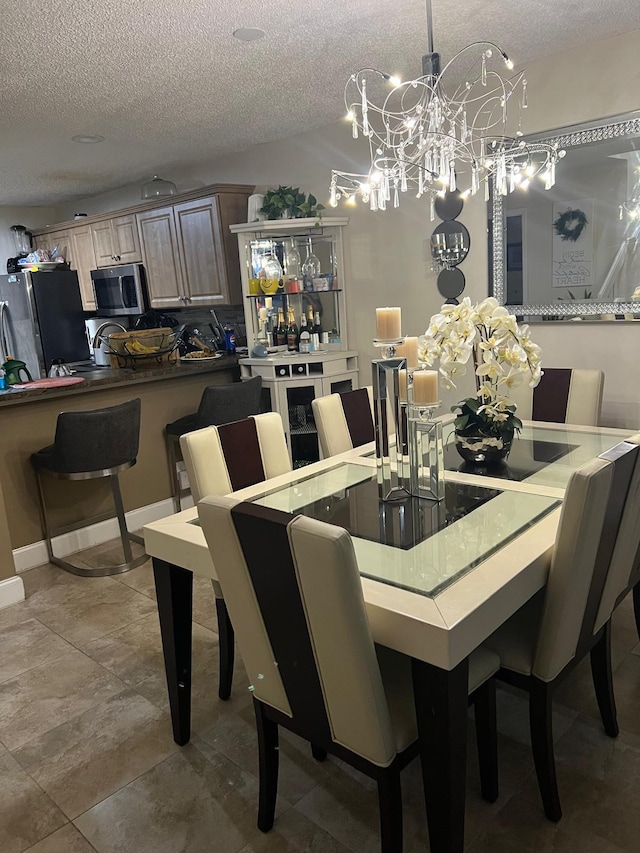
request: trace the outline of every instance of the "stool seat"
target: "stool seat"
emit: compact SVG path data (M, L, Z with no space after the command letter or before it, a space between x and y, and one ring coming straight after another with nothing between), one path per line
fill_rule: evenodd
M148 559L145 553L134 559L131 548L131 541L144 544L143 538L128 532L119 484L118 475L136 464L139 442L141 400L137 398L117 406L82 412L63 412L58 417L54 442L31 455L39 493L46 546L50 562L74 574L88 576L103 576L123 572L140 565ZM48 516L43 477L67 480L87 480L105 477L109 478L125 561L117 566L79 567L54 555L52 539L56 536L114 516L111 512L53 529Z
M196 412L182 417L173 422L166 425L165 430L166 434L179 437L187 432L193 431L197 429L201 428L198 417L198 413Z

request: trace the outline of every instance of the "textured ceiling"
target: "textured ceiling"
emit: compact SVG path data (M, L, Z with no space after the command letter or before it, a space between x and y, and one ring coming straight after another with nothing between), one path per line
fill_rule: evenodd
M160 0L23 0L1 6L5 47L0 58L0 205L56 203L94 194L147 178L156 171L169 178L175 169L336 121L343 113L343 86L350 72L370 65L409 77L417 75L426 45L424 0ZM520 66L539 57L640 27L639 0L441 0L433 0L435 47L446 58L473 39L496 40ZM267 31L266 39L242 44L231 36L233 29L254 25ZM75 134L101 134L107 139L102 144L84 145L70 141Z

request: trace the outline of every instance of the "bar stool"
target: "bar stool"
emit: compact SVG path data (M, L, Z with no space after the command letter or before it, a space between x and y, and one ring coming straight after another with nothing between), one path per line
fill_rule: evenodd
M148 559L146 554L133 558L131 541L144 545L144 540L127 529L119 483L119 474L136 464L139 442L141 400L137 398L116 406L88 411L60 413L57 420L54 444L43 448L30 456L35 470L41 506L46 546L50 562L76 575L94 577L122 573L140 565ZM99 516L54 528L49 521L43 485L44 476L65 480L86 480L109 476L125 561L117 566L78 567L54 555L51 541L54 537L112 517L113 513L104 513Z
M181 488L178 464L183 461L180 446L180 437L185 434L205 427L238 421L260 412L260 402L262 387L262 378L257 376L245 381L224 385L209 386L204 389L197 412L185 416L165 426L165 437L170 468L172 495L176 513L181 511L181 499L189 493L189 488Z

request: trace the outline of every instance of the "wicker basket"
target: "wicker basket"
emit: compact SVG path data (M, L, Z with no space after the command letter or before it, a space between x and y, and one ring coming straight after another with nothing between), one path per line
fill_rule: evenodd
M172 328L164 327L163 328L118 332L102 337L109 354L112 367L152 367L159 364L166 364L178 361L178 349L179 337ZM136 352L134 341L145 347L157 347L157 351L150 353L142 353Z

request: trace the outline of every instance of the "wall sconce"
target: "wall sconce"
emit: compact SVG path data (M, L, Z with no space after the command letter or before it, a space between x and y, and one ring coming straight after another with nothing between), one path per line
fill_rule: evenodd
M438 271L437 286L440 293L448 302L457 303L457 297L461 295L466 285L464 274L457 268L467 256L470 248L470 234L462 223L455 221L462 211L464 202L461 193L448 191L435 199L435 211L443 222L436 227L431 237L431 254L434 271Z

